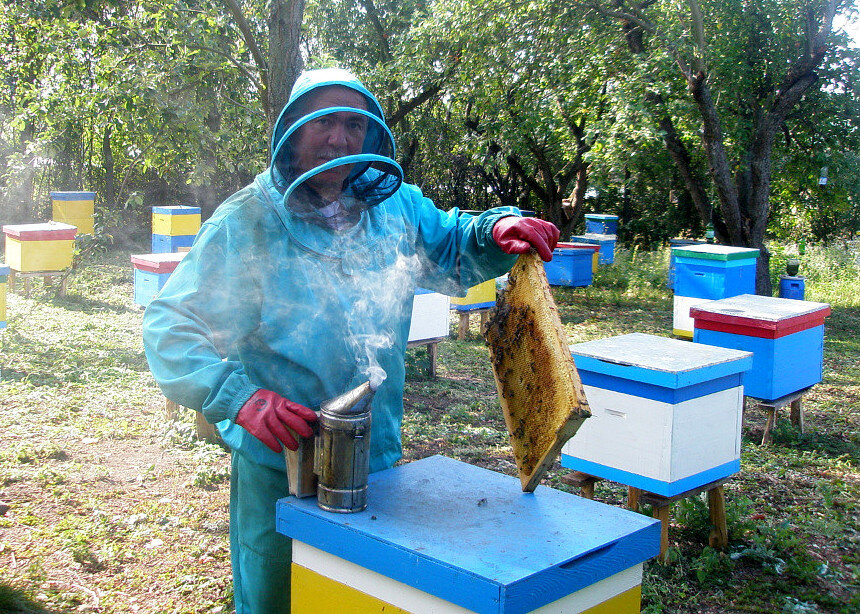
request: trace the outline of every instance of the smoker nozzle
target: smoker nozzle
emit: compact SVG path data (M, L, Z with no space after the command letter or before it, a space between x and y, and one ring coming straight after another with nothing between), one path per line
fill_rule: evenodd
M327 414L342 417L356 416L367 412L369 403L371 402L375 392L369 381L337 397L326 401L321 404L320 409L323 414Z

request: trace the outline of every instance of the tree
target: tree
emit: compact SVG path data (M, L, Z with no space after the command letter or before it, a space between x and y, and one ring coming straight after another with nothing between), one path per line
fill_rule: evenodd
M797 107L803 97L818 81L817 71L834 52L832 25L838 1L796 2L775 1L751 3L687 0L687 10L651 0L636 3L620 0L610 3L592 5L598 12L620 24L631 51L638 56L652 77L644 82L646 99L664 135L666 147L704 221L713 221L719 239L732 245L759 248L756 292L770 295L769 256L765 240L771 208L770 198L775 142L785 129L790 112ZM668 87L659 79L666 74L666 61L673 61L694 107L707 164L708 186L701 172L693 166L688 144L672 115L679 105L673 99L682 95L677 88ZM709 187L713 187L718 207L712 206Z

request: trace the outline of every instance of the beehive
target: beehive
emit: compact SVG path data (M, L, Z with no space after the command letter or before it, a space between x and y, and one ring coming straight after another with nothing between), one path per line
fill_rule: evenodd
M618 216L607 214L584 214L586 233L609 235L616 235L618 226Z
M201 211L200 207L184 206L154 206L152 210L152 253L169 253L179 251L192 245L201 225Z
M132 255L131 260L134 270L134 300L135 304L146 307L163 287L178 264L186 254L184 251L179 253L159 253Z
M349 515L322 511L312 498L287 497L278 501L276 512L277 530L293 539L291 601L293 614L336 612L340 614L428 613L447 614L557 613L630 614L640 613L640 590L643 562L659 553L659 523L647 517L546 487L523 497L514 478L437 455L370 475L367 510Z
M543 264L549 285L556 286L580 287L591 285L593 279L594 267L599 249L598 245L566 243L559 243L553 251L553 257L551 261Z
M755 292L756 262L759 250L755 249L710 244L672 247L675 264L673 315L673 335L693 339L693 323L689 310L700 303Z
M0 328L6 328L6 301L7 281L10 271L10 267L0 262Z
M77 231L76 226L52 221L46 223L15 225L4 225L6 263L13 271L24 272L60 271L71 266L73 259L75 238Z
M50 195L52 202L52 220L75 226L78 234L94 234L94 204L96 193L88 191L51 191Z
M470 311L480 309L487 309L496 306L496 283L494 278L476 285L469 288L465 297L451 297L450 302L451 308L457 311Z
M748 352L702 345L646 334L635 333L576 344L571 346L593 415L562 449L562 466L664 496L672 496L736 473L739 469L744 373L752 366L752 355Z
M573 242L594 244L599 246L599 254L598 258L599 264L612 264L614 261L614 253L617 237L613 234L605 234L587 233L584 235L577 235L572 237Z
M752 367L745 380L745 395L770 401L807 388L821 381L823 373L824 320L831 312L829 304L790 299L746 294L696 305L690 312L694 322L694 341L708 345L749 351L753 353Z
M584 391L568 348L566 336L539 257L533 252L520 256L509 274L508 285L493 316L488 323L484 332L490 351L495 380L523 490L533 491L550 464L556 460L564 442L571 437L590 414Z
M446 337L450 334L450 310L449 297L429 290L418 288L415 293L408 337L408 342L414 342Z

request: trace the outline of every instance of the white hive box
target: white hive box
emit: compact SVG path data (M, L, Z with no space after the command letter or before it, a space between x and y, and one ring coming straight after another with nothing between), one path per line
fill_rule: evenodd
M408 340L409 343L427 340L448 337L450 332L449 320L450 300L448 296L427 290L418 288L415 293Z
M664 496L672 496L736 473L740 467L740 448L743 399L743 374L753 365L750 352L708 346L640 333L635 333L572 345L571 350L593 414L562 449L562 466Z

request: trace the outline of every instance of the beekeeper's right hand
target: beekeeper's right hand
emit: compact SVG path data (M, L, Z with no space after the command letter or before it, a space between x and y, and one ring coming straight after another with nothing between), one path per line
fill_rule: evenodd
M278 453L282 451L281 444L292 451L298 449L298 443L289 429L303 437L310 437L314 431L309 424L316 421L317 417L314 411L302 405L293 402L269 390L259 388L240 409L234 421L252 434L273 451Z

